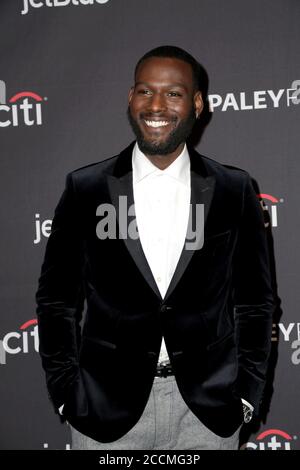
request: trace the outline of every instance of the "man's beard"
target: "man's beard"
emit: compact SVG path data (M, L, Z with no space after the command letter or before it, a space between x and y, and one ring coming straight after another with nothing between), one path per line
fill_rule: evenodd
M175 151L181 143L185 142L187 138L191 133L196 120L195 115L195 111L192 107L189 116L180 122L178 126L173 129L166 140L162 142L149 141L145 139L142 131L136 119L134 119L130 111L130 107L128 105L127 114L128 118L133 131L136 136L138 145L140 149L144 154L149 155L166 155L171 153Z

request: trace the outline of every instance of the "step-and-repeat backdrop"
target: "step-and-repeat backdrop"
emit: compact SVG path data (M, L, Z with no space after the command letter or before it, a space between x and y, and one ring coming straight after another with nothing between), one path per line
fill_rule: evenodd
M293 0L0 0L0 138L1 158L0 185L1 189L0 354L0 449L70 449L70 434L66 424L61 424L49 401L38 351L39 340L35 309L35 292L54 209L64 187L66 173L83 165L105 159L117 153L133 139L126 115L128 89L132 85L135 62L149 49L164 44L178 45L193 54L203 65L208 74L211 118L197 147L200 152L223 163L241 167L250 172L257 182L269 216L270 243L274 252L274 286L277 290L278 306L274 320L269 377L261 420L245 430L241 439L241 448L265 450L300 449L300 412L299 408L300 370L300 330L299 309L300 299L299 200L300 165L299 156L300 79L300 1Z

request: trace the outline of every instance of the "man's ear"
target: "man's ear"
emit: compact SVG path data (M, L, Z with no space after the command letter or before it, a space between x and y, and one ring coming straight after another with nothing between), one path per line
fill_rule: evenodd
M203 102L202 95L201 91L197 91L194 96L194 103L196 118L198 118L203 110L204 106Z
M130 89L128 97L128 103L130 104L134 91L134 87L133 85Z

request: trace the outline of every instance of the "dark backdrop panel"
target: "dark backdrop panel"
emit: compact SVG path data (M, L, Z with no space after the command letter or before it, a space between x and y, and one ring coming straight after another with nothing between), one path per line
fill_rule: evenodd
M300 4L298 0L162 0L117 0L80 2L77 6L71 1L2 0L0 4L0 57L1 233L1 254L0 297L1 301L0 344L1 398L0 449L63 449L71 442L67 426L60 424L48 401L43 374L37 350L37 333L34 296L54 208L63 189L66 172L116 154L133 139L126 117L128 91L132 83L135 63L150 48L163 44L178 45L188 50L203 64L209 76L209 93L212 104L217 103L210 122L197 146L200 152L221 162L241 167L249 171L258 182L272 219L278 291L281 300L282 316L275 319L273 342L275 355L278 345L278 360L274 379L271 405L265 421L242 441L247 447L258 448L299 449L300 413L298 404L300 349L300 324L298 317L300 270L299 250L298 185L300 178L298 151L299 140L300 82L299 59L300 45Z

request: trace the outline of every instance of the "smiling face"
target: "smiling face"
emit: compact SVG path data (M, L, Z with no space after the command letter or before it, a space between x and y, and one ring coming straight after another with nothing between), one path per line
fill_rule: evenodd
M174 58L151 57L142 62L137 71L135 85L130 89L129 97L128 116L140 148L148 156L168 156L173 160L179 155L183 148L185 140L191 132L196 118L196 114L200 114L203 108L201 92L195 90L194 80L192 68L189 64L181 60Z

